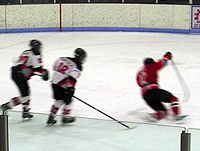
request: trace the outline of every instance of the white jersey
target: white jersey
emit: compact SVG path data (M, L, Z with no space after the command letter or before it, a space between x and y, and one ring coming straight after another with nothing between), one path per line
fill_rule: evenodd
M53 72L52 82L53 84L57 84L66 89L69 87L74 87L77 80L80 77L82 68L81 65L76 59L72 58L64 57L59 57L55 62L53 67L54 73Z
M23 52L20 56L18 60L15 64L14 66L16 66L20 65L21 67L21 71L24 75L25 77L29 79L33 74L34 70L35 71L34 69L42 67L40 68L42 69L37 71L37 72L41 72L41 73L43 72L42 65L43 67L42 56L40 55L35 55L33 51L29 50L27 50Z

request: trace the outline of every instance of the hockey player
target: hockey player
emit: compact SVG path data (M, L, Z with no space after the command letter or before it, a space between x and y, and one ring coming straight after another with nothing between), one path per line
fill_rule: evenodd
M10 101L0 106L3 111L5 111L12 108L17 105L22 104L23 110L22 118L31 118L34 116L29 113L30 107L29 109L30 101L30 90L28 82L29 79L36 73L41 75L44 81L47 81L48 79L48 72L47 70L43 68L43 65L41 51L41 42L38 40L36 40L34 39L30 41L30 45L31 49L23 51L18 60L14 65L11 70L11 76L13 81L14 81L18 88L20 92L20 96L12 98Z
M75 86L78 78L80 77L82 69L82 64L83 64L86 57L86 52L81 48L76 48L74 54L74 58L68 57L61 57L56 60L53 67L54 72L52 77L52 81L53 97L55 101L51 108L50 114L47 123L48 125L52 125L56 123L55 117L57 113L61 106L63 107L62 112L62 123L67 124L65 123L70 123L75 121L75 118L70 116L69 115L71 111L70 107L72 102L72 98L74 94L75 90Z
M171 109L173 113L176 120L179 120L185 116L180 116L180 107L179 103L178 98L169 92L160 88L159 89L158 80L158 73L162 68L166 66L168 61L171 60L172 56L171 52L166 52L162 59L161 59L156 62L154 59L150 58L145 58L143 64L144 62L144 65L140 71L138 72L136 77L137 83L141 89L141 91L143 98L146 102L155 112L155 113L149 115L155 120L160 120L164 118L168 115L168 111L163 104L163 102L166 103L170 103L171 105Z

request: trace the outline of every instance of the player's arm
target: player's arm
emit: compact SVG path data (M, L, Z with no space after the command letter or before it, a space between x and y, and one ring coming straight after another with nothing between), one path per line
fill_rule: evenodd
M40 67L34 68L33 69L34 72L39 73L42 77L43 80L46 81L49 79L49 74L47 69L43 69L43 68L41 65Z
M43 64L42 57L39 55L33 55L32 58L32 62L33 72L39 73L42 77L43 80L47 81L49 78L48 70L43 68Z
M58 84L62 87L68 86L67 87L66 89L65 87L65 94L66 92L65 99L64 100L67 105L70 103L73 96L75 92L75 88L76 82L77 81L75 77L71 76L68 77L60 83Z
M163 58L157 61L156 64L155 68L158 70L162 69L163 67L167 65L168 61L172 59L172 55L171 52L166 52L163 56Z
M163 58L167 63L167 61L172 59L172 55L171 52L166 52L163 57Z

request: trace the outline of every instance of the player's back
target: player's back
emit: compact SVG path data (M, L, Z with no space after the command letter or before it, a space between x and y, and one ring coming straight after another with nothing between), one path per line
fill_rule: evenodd
M23 51L18 60L14 66L18 65L22 65L28 67L36 68L42 66L42 60L41 55L36 55L30 50L26 50L24 51Z
M74 58L65 57L62 57L58 58L55 62L53 67L54 73L53 72L52 82L55 84L57 84L68 77L71 76L75 79L77 79L80 75L80 68L79 70L78 65L75 61Z

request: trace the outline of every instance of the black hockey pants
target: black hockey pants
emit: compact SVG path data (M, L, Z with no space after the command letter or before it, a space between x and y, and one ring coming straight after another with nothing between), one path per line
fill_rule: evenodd
M161 89L153 89L151 90L145 94L144 98L147 103L150 107L156 111L162 111L166 110L163 104L162 103L162 102L166 103L170 103L171 102L172 94L169 92L165 90Z
M67 92L67 90L56 84L52 84L53 94L54 99L57 100L63 100L64 101L66 105L70 104L72 100L70 96L70 99L69 96Z
M21 96L26 97L24 96L29 96L30 94L28 83L27 79L26 79L20 71L20 68L18 66L14 66L13 68L12 66L11 76L13 80L16 84L19 89L19 90L21 94Z

